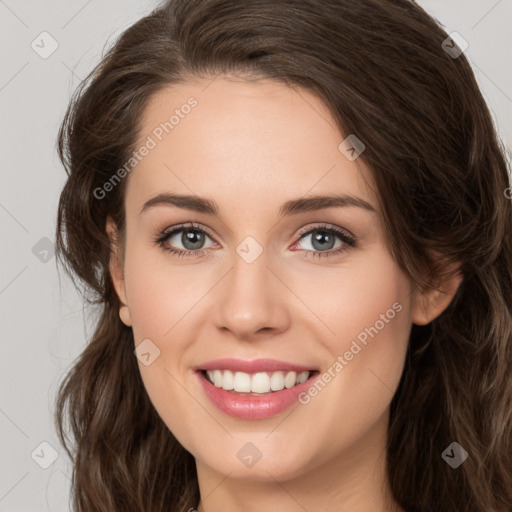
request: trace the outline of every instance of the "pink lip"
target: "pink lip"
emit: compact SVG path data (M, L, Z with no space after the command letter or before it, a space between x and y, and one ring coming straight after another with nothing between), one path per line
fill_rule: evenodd
M279 361L262 359L253 361L245 361L230 359L224 359L209 362L196 369L196 374L205 393L215 406L229 416L247 420L264 419L279 414L298 401L298 396L309 388L320 374L318 371L306 381L289 389L285 388L280 391L271 392L267 394L240 394L217 387L209 381L201 370L223 369L234 371L243 371L247 373L256 373L260 371L275 371L280 370L301 372L312 369L303 366L284 363Z
M299 373L303 371L310 371L315 370L314 368L272 359L258 359L250 361L240 359L224 358L225 359L220 359L209 361L196 367L195 370L216 370L214 369L237 371L248 373L255 373L267 371L271 372L280 370L287 371L295 371Z

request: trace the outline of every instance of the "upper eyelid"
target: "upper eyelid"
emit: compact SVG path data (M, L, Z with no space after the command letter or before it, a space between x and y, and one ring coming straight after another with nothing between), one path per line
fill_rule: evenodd
M311 233L311 231L323 229L330 230L337 232L341 231L346 236L357 242L358 238L348 230L345 228L328 223L322 223L315 226L311 226L304 228L300 229L297 236L301 237L305 234Z
M215 236L211 233L209 229L204 227L205 226L199 225L186 224L184 225L179 225L172 227L163 230L159 236L159 238L166 238L171 235L181 231L194 230L202 231L206 233L210 238L215 239Z
M329 223L324 222L320 222L316 225L305 227L300 229L296 236L297 236L299 240L312 231L319 229L333 230L337 236L341 235L336 231L341 231L347 237L352 239L354 243L358 243L358 238L345 228ZM209 229L202 225L197 223L185 223L185 224L172 227L164 230L158 238L166 240L171 236L181 231L191 230L197 230L202 231L218 244L216 237L211 233Z

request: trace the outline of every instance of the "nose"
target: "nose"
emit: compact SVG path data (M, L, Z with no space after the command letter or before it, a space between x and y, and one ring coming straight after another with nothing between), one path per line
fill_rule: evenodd
M271 336L284 331L289 327L290 319L290 314L287 303L292 295L285 284L286 280L285 276L280 275L279 269L270 268L269 259L264 251L260 256L250 263L235 253L233 259L233 266L219 285L215 312L214 317L217 328L228 333L240 340L249 341Z

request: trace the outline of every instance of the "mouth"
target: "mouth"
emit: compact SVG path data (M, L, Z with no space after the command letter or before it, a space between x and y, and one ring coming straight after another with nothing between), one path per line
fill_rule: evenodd
M201 369L197 371L205 380L214 386L235 395L246 396L266 396L278 393L283 390L297 387L314 378L320 373L315 369L300 371L301 372L283 370L271 371L264 371L253 373L249 373L238 371L215 369L211 370Z
M229 416L244 420L257 420L269 418L282 413L290 407L300 402L300 398L310 386L314 385L320 374L320 370L303 365L272 359L259 359L250 361L241 359L231 359L227 358L203 363L194 369L201 387L206 397L221 411Z

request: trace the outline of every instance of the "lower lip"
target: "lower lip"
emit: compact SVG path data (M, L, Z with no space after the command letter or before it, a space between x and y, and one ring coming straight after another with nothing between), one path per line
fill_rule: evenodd
M200 382L206 395L221 411L230 416L242 419L246 419L250 420L267 418L278 414L284 411L295 402L298 402L298 395L308 389L319 374L314 375L304 382L291 388L284 388L283 390L259 395L243 395L227 391L214 385L199 371L197 372Z

